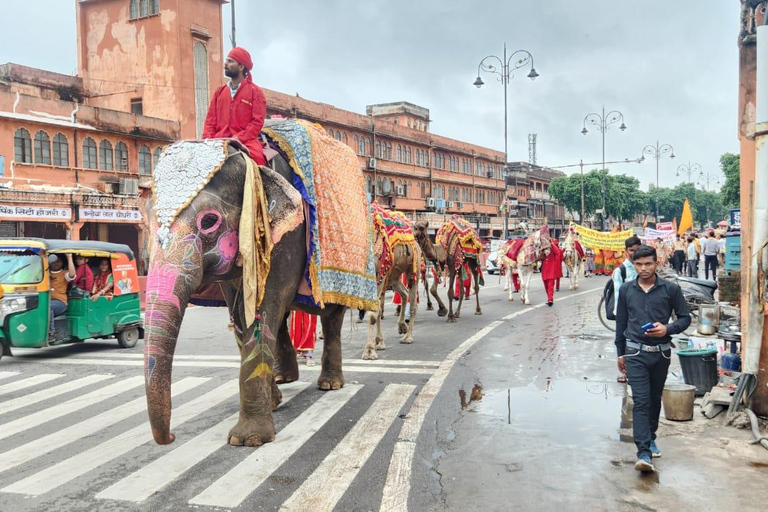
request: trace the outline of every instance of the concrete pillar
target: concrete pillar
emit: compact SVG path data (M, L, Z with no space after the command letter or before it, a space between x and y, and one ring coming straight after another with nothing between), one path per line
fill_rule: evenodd
M97 233L98 231L97 239L100 241L104 242L108 242L109 241L108 232L108 225L105 223L98 223L97 226Z
M67 236L66 234L68 240L72 240L79 241L80 239L80 231L84 223L82 222L67 222L66 224L67 232Z

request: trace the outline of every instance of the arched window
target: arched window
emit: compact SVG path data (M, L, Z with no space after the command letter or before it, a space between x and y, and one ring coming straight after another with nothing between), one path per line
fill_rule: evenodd
M341 132L337 130L335 133L335 139L338 141L342 141Z
M359 149L360 145L360 137L356 134L354 134L353 138L354 144L353 146L355 150L356 150L358 154L362 154Z
M342 132L341 139L341 140L344 144L348 144L348 137L346 133L347 132Z
M412 163L412 151L411 147L406 147L405 155L406 161L408 164Z
M365 137L365 148L364 146L365 151L364 155L370 156L371 154L372 148L373 150L372 139L369 137ZM361 139L362 141L362 136Z
M50 165L51 163L51 147L49 135L41 130L35 134L34 141L35 163Z
M398 143L396 153L397 151L397 161L399 162L403 162L403 149L401 145L399 144Z
M330 128L327 128L327 132L330 137L333 138L335 137L334 132L334 130Z
M115 149L115 164L116 170L125 172L129 170L129 166L128 151L126 144L121 141L116 144Z
M149 149L146 145L142 145L139 150L138 158L139 164L139 173L142 175L151 175L152 167L152 157L151 153Z
M193 55L195 99L196 129L198 138L202 138L203 127L209 104L209 100L208 91L209 87L208 72L208 53L205 44L197 40L194 44Z
M155 148L153 158L153 170L155 165L156 166L162 154L163 150L163 148L159 147L159 146Z
M382 142L377 140L375 144L375 153L377 158L384 158L384 155L383 146Z
M69 167L68 154L68 140L62 133L58 133L54 136L53 143L53 165L60 167Z
M82 167L86 169L97 169L97 147L95 142L91 137L87 137L83 140L82 149Z
M385 158L389 160L392 160L392 156L393 152L392 143L386 143L386 149Z
M367 155L366 139L364 137L360 137L359 139L358 148L358 153L362 155Z
M16 162L25 163L32 163L32 146L29 132L25 128L20 128L16 130L14 137L14 150L15 156L14 158Z
M100 170L107 170L111 171L114 167L113 162L113 147L110 141L103 139L99 145L99 162L98 160Z

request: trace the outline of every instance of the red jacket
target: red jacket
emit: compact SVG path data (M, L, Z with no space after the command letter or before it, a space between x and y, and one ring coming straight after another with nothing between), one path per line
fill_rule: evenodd
M265 165L266 161L259 138L266 116L266 99L261 89L253 83L250 74L240 84L233 99L228 84L222 86L216 90L209 107L203 130L203 138L236 138L248 148L251 158L260 165Z
M553 238L550 252L542 262L541 272L542 280L558 279L562 277L562 253L555 240Z
M77 267L74 281L72 282L73 286L78 288L89 292L92 290L94 277L92 271L87 264Z

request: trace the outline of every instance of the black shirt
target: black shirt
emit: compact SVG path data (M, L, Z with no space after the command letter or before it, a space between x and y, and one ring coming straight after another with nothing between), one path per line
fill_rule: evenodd
M655 283L647 293L642 288L637 280L624 283L621 287L619 293L616 316L616 334L615 341L618 357L625 355L627 340L648 345L662 344L671 341L671 335L682 333L688 328L691 322L690 314L681 289L677 284L663 279L657 275ZM641 327L645 324L659 322L667 326L667 335L661 338L647 337ZM674 322L668 324L673 310L677 318Z

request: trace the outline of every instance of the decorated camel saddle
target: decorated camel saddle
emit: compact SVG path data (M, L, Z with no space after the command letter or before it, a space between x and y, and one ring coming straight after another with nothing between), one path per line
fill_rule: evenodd
M445 247L448 254L453 256L455 269L458 269L463 266L465 259L478 259L479 254L482 250L482 246L475 230L471 224L457 215L453 215L438 231L436 237L436 242Z
M416 242L411 224L402 212L382 208L375 200L370 206L373 220L373 226L375 231L374 254L379 254L379 269L377 277L377 283L381 281L389 272L393 264L395 248L400 245L411 247L415 246ZM419 263L417 258L414 258L413 271L417 273Z

